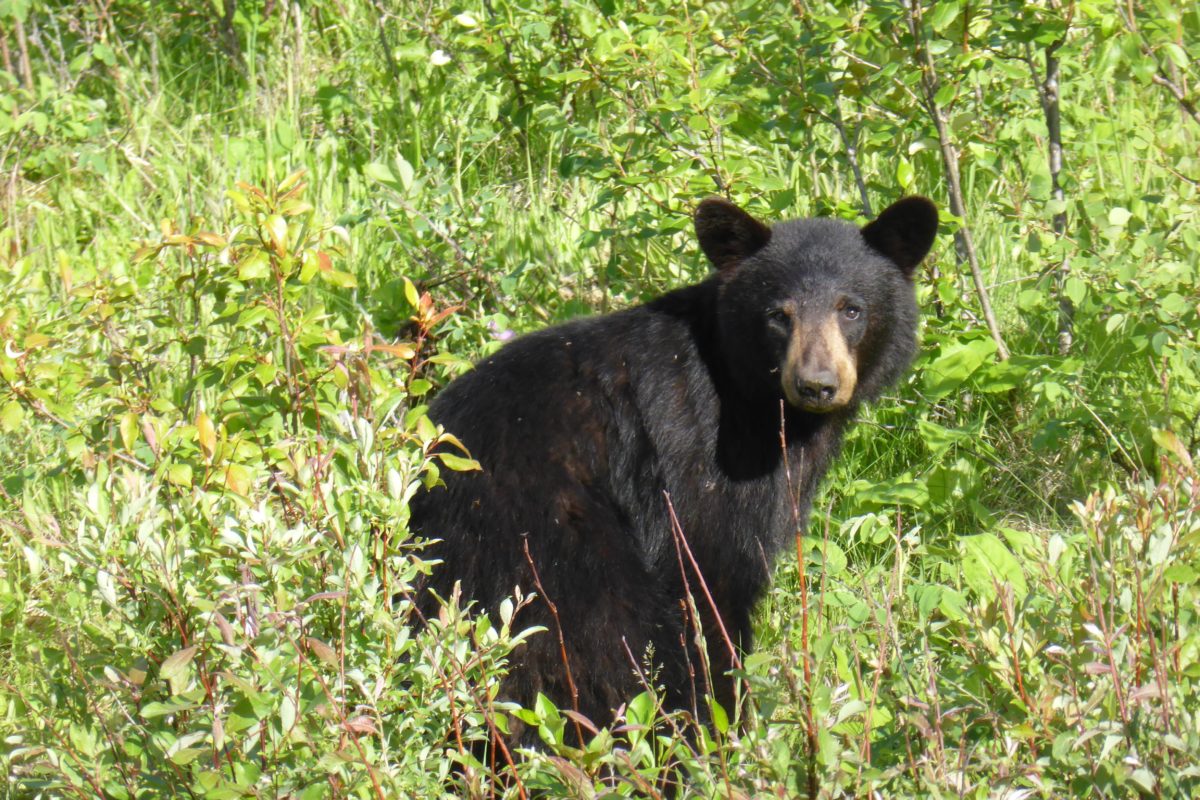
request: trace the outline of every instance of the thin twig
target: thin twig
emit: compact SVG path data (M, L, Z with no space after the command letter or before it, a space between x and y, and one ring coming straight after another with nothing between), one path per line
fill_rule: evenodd
M545 590L530 552L527 537L521 539L525 557L531 569L535 586L549 610L554 621L560 653L571 698L572 708L576 715L580 715L579 700L579 692L573 677L560 618L558 612L557 607ZM586 743L579 720L572 717L580 747Z

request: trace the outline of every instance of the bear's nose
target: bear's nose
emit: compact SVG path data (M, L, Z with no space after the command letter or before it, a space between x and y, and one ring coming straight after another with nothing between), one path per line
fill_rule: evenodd
M825 406L830 404L835 398L838 388L837 376L830 371L822 371L807 375L802 375L798 377L797 393L802 400L813 406Z

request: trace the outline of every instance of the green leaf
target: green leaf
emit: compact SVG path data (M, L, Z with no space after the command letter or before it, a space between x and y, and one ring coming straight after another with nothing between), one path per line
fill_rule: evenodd
M630 725L648 726L653 722L655 707L655 697L650 691L644 691L628 702L626 715Z
M915 600L917 605L918 611L922 619L927 619L934 609L938 608L942 602L943 590L942 586L925 584L917 586L914 591Z
M254 250L248 256L238 263L238 279L245 281L266 278L271 275L269 256L261 250Z
M110 67L115 66L117 61L115 53L110 46L102 42L97 42L92 49L92 54L95 59Z
M997 594L997 584L1011 586L1016 601L1021 602L1028 593L1027 583L1019 562L1002 540L989 532L960 539L960 546L962 554L961 565L964 582L982 599L988 601L995 599Z
M729 729L729 718L724 708L712 697L708 698L711 715L711 721L718 732L723 735L727 734Z
M896 180L901 189L907 191L912 187L915 176L915 171L908 159L902 157L898 159L896 171Z
M1131 772L1128 777L1128 781L1136 787L1141 792L1145 794L1155 794L1156 780L1152 773L1144 767L1139 767Z
M591 73L581 69L573 69L548 76L549 79L555 82L565 84L571 84L580 82L588 79L592 77Z
M1085 281L1075 276L1071 276L1064 282L1063 292L1071 301L1075 306L1079 306L1083 301L1087 294L1088 285Z
M1167 568L1163 573L1164 580L1171 583L1179 583L1188 584L1195 583L1198 573L1192 566L1186 564L1178 563Z
M371 162L364 167L364 174L371 179L390 187L397 187L399 183L388 165L382 162Z
M289 693L285 692L280 705L280 711L279 716L281 728L281 732L286 736L291 731L295 724L298 714L298 707L296 699Z
M24 409L17 400L10 400L0 411L0 429L7 433L13 432L20 428L24 417Z
M194 645L182 649L167 657L160 666L159 677L169 683L172 695L180 694L186 687L190 672L189 667L199 647Z
M121 416L119 423L119 430L123 445L126 451L131 452L138 439L139 423L138 416L131 412Z
M844 551L837 543L831 540L827 540L817 543L813 549L821 553L824 571L827 576L836 576L845 571L848 561Z
M1193 66L1192 61L1188 56L1185 50L1179 45L1173 42L1165 42L1160 46L1166 53L1168 57L1179 70L1190 70Z
M480 470L481 466L476 460L445 452L437 453L437 456L448 469L455 471L471 471Z
M1108 223L1113 226L1120 227L1124 227L1132 216L1132 212L1123 207L1118 206L1110 209L1107 216Z
M173 463L167 469L166 473L167 479L171 484L185 488L189 488L192 486L193 474L191 466L185 463Z
M410 163L401 155L397 154L392 160L390 164L382 162L373 162L364 167L364 173L370 178L398 192L407 193L413 183L414 171Z
M928 15L928 22L935 32L940 33L957 18L960 10L958 2L949 2L943 0L935 5L933 12Z
M332 270L327 272L322 270L319 274L325 281L341 288L353 288L357 287L357 280L354 275L343 271Z
M939 609L946 618L955 621L964 621L967 617L967 604L966 599L962 593L948 587L942 587Z
M412 185L414 174L413 166L401 155L397 154L393 162L399 175L400 182L405 191L408 191Z
M419 293L414 283L408 277L403 277L405 299L414 310L419 307Z
M925 393L930 400L935 400L945 396L962 384L996 352L996 343L989 338L979 338L964 342L953 342L945 345L937 358L925 368L924 383Z

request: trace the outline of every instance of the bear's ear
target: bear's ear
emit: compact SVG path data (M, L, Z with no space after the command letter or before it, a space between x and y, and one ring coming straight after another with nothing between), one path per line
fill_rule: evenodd
M928 199L918 196L911 196L893 203L862 229L862 236L870 246L896 263L906 276L910 276L915 268L927 254L935 238L938 224L938 214L936 206Z
M771 235L770 228L730 202L721 198L706 198L696 209L694 220L696 235L703 250L714 266L723 271L733 268L739 261L761 249L769 242Z

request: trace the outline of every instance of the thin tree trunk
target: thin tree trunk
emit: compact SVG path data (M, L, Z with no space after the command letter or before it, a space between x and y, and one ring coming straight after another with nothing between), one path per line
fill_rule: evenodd
M220 19L220 27L227 55L237 64L239 68L243 66L240 44L233 22L237 9L237 0L223 0L222 7L222 15Z
M1063 168L1063 151L1061 133L1060 92L1060 63L1056 53L1065 41L1065 37L1045 47L1045 74L1039 82L1032 55L1026 55L1034 77L1038 84L1039 95L1048 131L1048 164L1052 185L1052 196L1058 207L1053 216L1053 228L1056 238L1061 242L1066 235L1067 223L1065 207L1065 194L1061 184L1061 176ZM1058 306L1058 350L1061 356L1069 353L1073 342L1074 305L1066 293L1065 285L1071 271L1070 253L1064 251L1062 261L1057 270L1055 284Z
M23 82L27 90L34 91L34 81L29 54L28 40L23 22L19 16L14 16L14 31L17 42L19 60Z
M936 98L940 83L932 56L922 41L920 0L908 0L905 4L905 13L910 33L913 39L914 56L921 71L921 86L925 109L935 125L948 184L950 211L962 221L955 235L955 247L959 265L966 263L969 267L985 323L997 347L997 357L1001 360L1008 360L1010 353L1003 339L991 305L989 292L984 281L967 216L961 185L957 150L949 132L945 112L938 104Z
M874 216L861 166L858 157L857 144L857 129L853 133L848 129L841 107L841 93L835 87L833 98L833 114L827 118L832 122L839 134L860 195L860 204L864 216L869 219ZM804 0L793 0L794 9L808 32L812 34L811 12ZM804 79L803 70L801 70L800 81L803 90ZM770 70L763 68L763 73L770 76ZM802 95L789 87L793 94Z
M840 106L840 94L834 93L833 104L834 111L832 119L842 141L860 196L861 207L864 215L868 219L873 217L872 208L864 178L857 155L856 136L852 136L846 125Z
M377 15L377 35L389 75L394 83L399 80L399 72L386 31L387 10L377 0L371 0Z
M8 43L7 35L7 31L0 27L0 63L5 71L11 74L15 74Z

